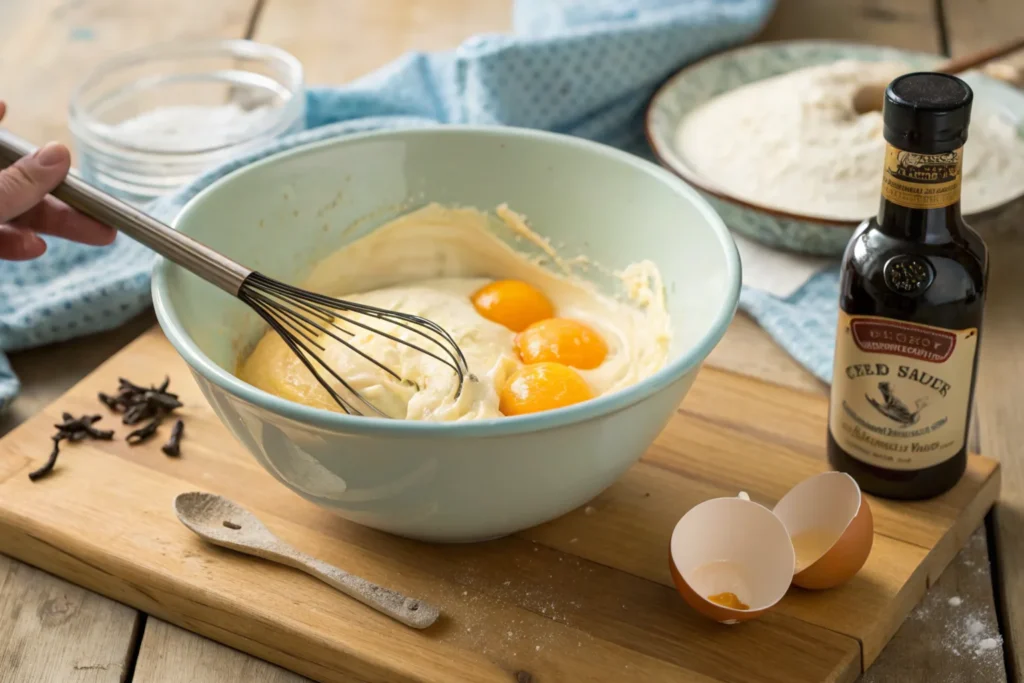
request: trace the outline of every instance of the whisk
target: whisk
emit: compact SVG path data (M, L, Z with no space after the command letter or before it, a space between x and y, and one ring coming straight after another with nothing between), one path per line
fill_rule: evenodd
M240 264L87 183L72 173L52 194L73 208L95 220L116 229L247 304L276 332L338 405L348 414L365 415L367 411L383 417L387 417L324 360L321 334L333 339L400 382L412 383L353 344L355 327L410 347L448 366L457 376L456 398L461 393L466 381L473 381L464 354L449 333L431 320L418 316L361 304L314 293L275 280ZM6 168L34 150L29 144L0 128L0 168ZM415 342L371 325L373 320L389 323L413 333ZM334 378L347 391L347 396L331 386L327 376Z

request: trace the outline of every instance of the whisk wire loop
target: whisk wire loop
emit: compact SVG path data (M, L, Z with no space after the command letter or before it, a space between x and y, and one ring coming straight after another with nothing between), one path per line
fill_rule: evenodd
M348 414L364 414L353 402L335 390L319 368L338 381L345 390L377 415L387 416L342 377L314 349L322 353L326 350L319 340L321 334L331 338L399 381L407 380L339 334L335 330L351 338L356 334L338 323L344 323L409 347L446 365L457 375L456 397L460 396L467 378L472 379L465 356L451 335L439 325L420 316L388 310L305 291L268 278L257 272L252 272L239 288L238 297L253 308L283 340L335 402ZM394 325L425 339L437 348L437 352L355 318L352 313Z

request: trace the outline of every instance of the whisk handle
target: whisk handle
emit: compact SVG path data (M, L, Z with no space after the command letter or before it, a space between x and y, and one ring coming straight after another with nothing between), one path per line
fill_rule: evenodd
M81 213L101 223L116 229L168 259L233 295L237 295L245 279L252 271L204 245L179 232L130 205L90 185L72 172L51 194ZM0 169L13 165L18 159L36 151L32 146L4 129L0 129Z

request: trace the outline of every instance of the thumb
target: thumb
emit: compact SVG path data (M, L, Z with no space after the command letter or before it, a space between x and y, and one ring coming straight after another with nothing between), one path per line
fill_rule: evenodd
M21 159L8 168L0 171L0 223L9 221L25 213L37 204L64 179L70 167L70 153L66 147L57 143L49 143L30 156Z

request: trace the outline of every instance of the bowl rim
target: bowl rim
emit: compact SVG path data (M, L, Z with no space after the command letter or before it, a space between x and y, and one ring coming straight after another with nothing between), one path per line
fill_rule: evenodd
M727 55L763 49L776 49L785 45L832 46L843 48L874 49L919 55L923 57L933 57L936 64L942 57L929 53L892 46L824 39L775 39L745 43L714 52L684 66L667 77L657 88L649 100L644 115L644 135L655 157L660 164L699 190L720 200L742 208L782 219L812 223L828 228L854 229L865 219L851 220L786 211L752 202L720 189L714 187L687 165L673 162L666 150L652 131L654 111L664 94L698 67L704 66L709 62ZM996 210L1020 198L1016 196L1001 204L965 216L981 215Z
M283 417L316 427L357 435L384 435L390 437L491 437L535 432L584 422L625 409L665 389L701 364L724 335L736 312L741 286L741 264L737 248L723 220L703 197L674 174L639 157L603 144L562 134L512 127L460 125L447 125L420 129L390 129L333 137L305 144L274 154L227 174L202 190L179 211L173 222L176 230L199 205L223 185L266 166L317 153L326 148L355 144L379 138L471 135L512 139L524 138L573 147L606 156L631 166L674 190L692 203L714 233L724 253L728 288L723 306L718 310L706 332L691 346L652 375L626 388L574 405L554 410L524 415L458 422L433 422L350 415L304 405L271 394L246 383L211 360L188 335L170 301L167 278L173 264L160 257L154 269L152 289L154 307L158 321L168 339L192 370L213 384L248 403Z

